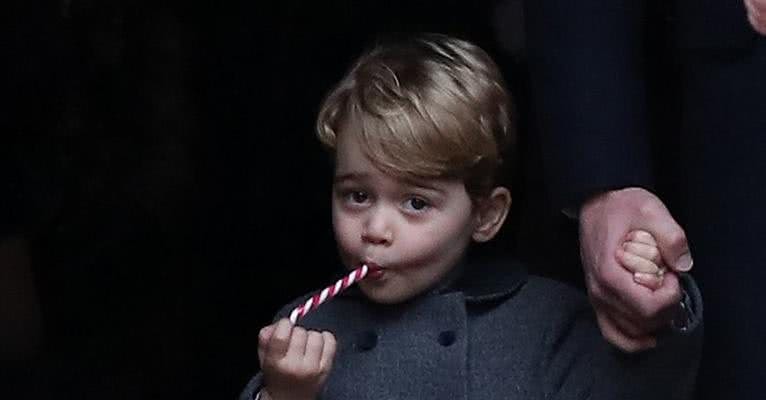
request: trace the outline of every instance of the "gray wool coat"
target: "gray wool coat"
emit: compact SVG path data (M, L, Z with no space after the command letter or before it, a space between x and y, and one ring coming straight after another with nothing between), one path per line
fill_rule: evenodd
M583 293L556 281L528 275L520 264L506 260L468 264L460 277L449 284L404 304L384 305L371 303L357 290L350 290L310 313L298 323L307 328L332 331L338 340L338 350L334 364L320 398L328 400L343 399L365 400L392 399L465 399L478 400L501 399L690 399L700 355L702 338L702 304L698 288L690 276L684 275L681 279L689 312L686 330L670 329L661 335L657 348L637 354L625 354L610 346L599 333L592 308ZM260 372L245 387L239 400L251 400L263 386ZM276 318L285 316L308 295L281 309Z

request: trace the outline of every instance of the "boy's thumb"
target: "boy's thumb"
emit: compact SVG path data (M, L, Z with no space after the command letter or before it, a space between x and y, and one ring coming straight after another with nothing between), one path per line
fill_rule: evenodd
M259 335L259 342L261 345L265 345L270 339L276 327L272 324L264 327L260 330Z
M262 328L259 332L258 339L258 354L259 358L263 363L264 357L265 348L271 337L276 327L272 324Z

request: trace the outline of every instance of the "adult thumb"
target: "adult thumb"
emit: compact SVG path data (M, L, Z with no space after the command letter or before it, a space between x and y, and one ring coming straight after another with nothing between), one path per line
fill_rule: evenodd
M686 272L690 271L693 265L693 261L685 232L668 213L667 217L658 222L655 226L654 232L662 258L666 265L677 272Z

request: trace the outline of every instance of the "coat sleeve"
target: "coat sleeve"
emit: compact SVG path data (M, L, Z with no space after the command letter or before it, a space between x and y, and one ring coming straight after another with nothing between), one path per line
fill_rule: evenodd
M254 400L257 393L262 389L263 385L262 379L262 375L259 371L247 384L239 396L239 400Z
M577 206L589 195L604 190L631 186L652 187L645 84L644 80L643 27L645 0L530 0L525 2L525 16L531 99L532 125L540 140L545 174L550 185L553 204L559 209Z
M603 400L614 399L633 399L674 400L691 399L702 347L702 305L699 290L689 275L682 275L682 283L689 312L684 329L671 328L659 335L657 348L651 350L633 354L624 353L608 344L600 335L591 308L584 299L571 299L559 305L561 309L551 321L550 328L545 338L547 354L543 359L543 386L546 399L572 400L579 399Z

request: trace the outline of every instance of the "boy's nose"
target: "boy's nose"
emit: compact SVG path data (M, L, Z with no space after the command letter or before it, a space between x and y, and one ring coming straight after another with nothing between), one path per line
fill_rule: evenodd
M388 219L386 218L384 210L375 210L369 217L362 232L361 237L363 241L371 244L386 245L390 244L393 236Z
M373 232L368 230L364 230L362 234L362 239L363 241L371 244L386 245L390 244L391 240L391 236L387 234L383 234L380 232Z

